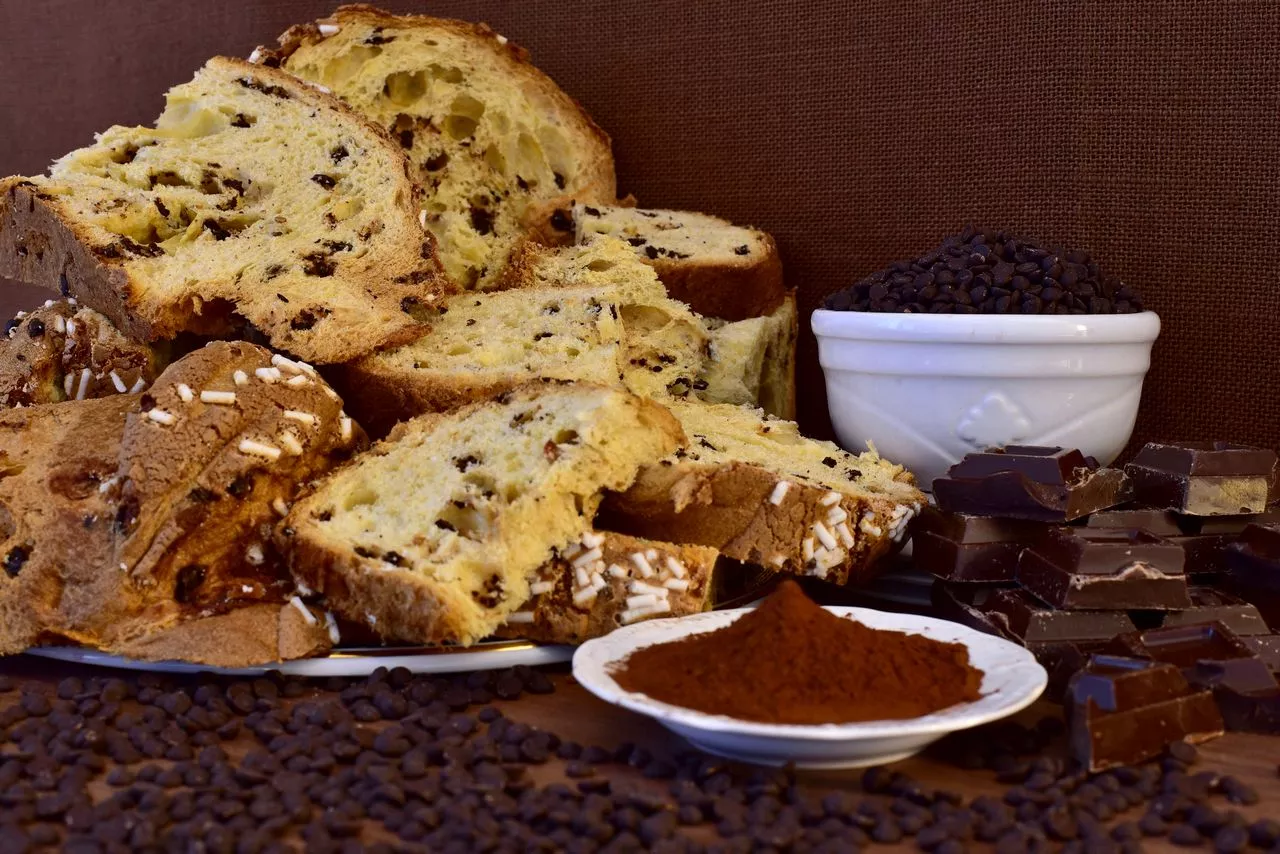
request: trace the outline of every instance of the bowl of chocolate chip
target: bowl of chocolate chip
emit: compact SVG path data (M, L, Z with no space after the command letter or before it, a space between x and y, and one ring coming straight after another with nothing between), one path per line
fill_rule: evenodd
M1096 260L1085 250L1042 245L1002 230L967 228L918 258L895 264L827 297L812 317L834 430L843 447L861 450L870 440L884 456L906 465L926 486L969 452L1010 444L1076 447L1105 465L1116 458L1130 438L1160 321L1133 288L1101 271Z

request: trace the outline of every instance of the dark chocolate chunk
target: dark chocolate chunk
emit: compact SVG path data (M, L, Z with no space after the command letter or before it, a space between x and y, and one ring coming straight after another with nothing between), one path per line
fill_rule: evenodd
M1124 473L1116 469L1101 469L1077 450L1055 447L1010 446L966 456L932 484L939 509L948 512L1046 522L1068 522L1127 501L1132 493Z
M1087 527L1109 529L1132 529L1143 530L1160 537L1178 536L1186 532L1179 522L1179 517L1167 510L1148 508L1120 508L1092 514L1086 522Z
M1160 627L1169 628L1215 622L1221 623L1238 636L1266 635L1270 633L1270 629L1255 606L1227 592L1203 586L1193 586L1188 590L1192 605L1189 609L1163 613Z
M1153 660L1186 669L1192 668L1202 660L1222 660L1254 657L1252 650L1236 635L1219 622L1148 630L1119 635L1112 642L1111 649L1118 654Z
M1046 607L1022 590L999 590L992 594L978 609L1000 628L1005 635L1017 639L1026 644L1037 644L1090 641L1105 642L1119 634L1134 631L1134 624L1123 610L1078 611L1056 610Z
M1280 672L1280 634L1272 634L1270 635L1250 636L1241 638L1242 642L1273 671Z
M1200 660L1190 671L1189 681L1198 687L1212 689L1227 730L1274 735L1280 735L1280 685L1266 664L1260 658L1235 658L1223 660Z
M1142 530L1070 528L1053 528L1031 546L1038 555L1059 567L1080 575L1120 575L1134 567L1141 566L1165 575L1182 575L1184 556L1182 550L1166 540Z
M930 573L938 578L953 582L1008 582L1014 579L1017 563L1025 544L1015 542L962 544L925 531L919 531L912 535L912 560L916 567Z
M1033 549L1027 549L1021 555L1017 572L1018 581L1035 596L1055 608L1093 610L1180 610L1190 606L1185 576L1164 574L1141 563L1135 563L1114 574L1079 573L1058 566L1041 556Z
M1277 455L1272 451L1223 442L1170 444L1148 443L1124 469L1133 482L1136 499L1145 504L1195 516L1233 515L1264 512L1276 477Z
M1158 756L1172 743L1183 740L1198 743L1221 735L1225 729L1211 692L1193 690L1177 666L1157 662L1113 656L1096 656L1071 680L1068 712L1072 754L1091 773L1122 765L1130 765Z

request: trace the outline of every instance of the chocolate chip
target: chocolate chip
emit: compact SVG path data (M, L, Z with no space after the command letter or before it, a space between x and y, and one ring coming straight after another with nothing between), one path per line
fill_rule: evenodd
M573 220L567 211L560 209L556 209L551 215L550 220L550 224L555 230L565 232L573 230L574 226Z
M4 568L7 575L11 578L16 578L29 558L32 550L29 546L20 545L12 547L5 557L4 564Z
M479 234L486 235L493 233L493 228L494 220L492 212L479 207L473 206L470 211L470 220L472 228Z
M173 594L174 600L182 605L191 603L195 595L205 580L206 570L204 566L199 564L188 564L180 569L177 574Z

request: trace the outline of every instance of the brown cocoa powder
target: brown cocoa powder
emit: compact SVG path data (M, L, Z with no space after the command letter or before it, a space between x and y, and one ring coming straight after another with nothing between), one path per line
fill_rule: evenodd
M873 629L852 620L836 616L811 601L794 581L786 581L761 606L722 629L636 650L616 667L612 675L621 687L681 707L758 722L797 724L843 723L914 718L980 698L981 672L970 665L966 647L900 632Z

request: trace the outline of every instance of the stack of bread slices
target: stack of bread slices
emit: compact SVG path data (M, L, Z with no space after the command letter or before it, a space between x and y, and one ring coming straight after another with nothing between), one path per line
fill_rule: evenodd
M643 619L711 608L717 575L746 563L846 584L868 580L924 501L908 472L870 452L856 455L802 436L794 424L796 307L770 235L701 213L642 209L618 197L609 137L516 46L484 26L353 6L292 29L245 61L217 56L169 96L152 127L112 127L41 175L0 181L0 275L45 286L60 297L10 322L0 348L0 655L48 642L73 642L132 656L237 667L320 653L351 631L400 642L472 644L494 634L573 643Z

